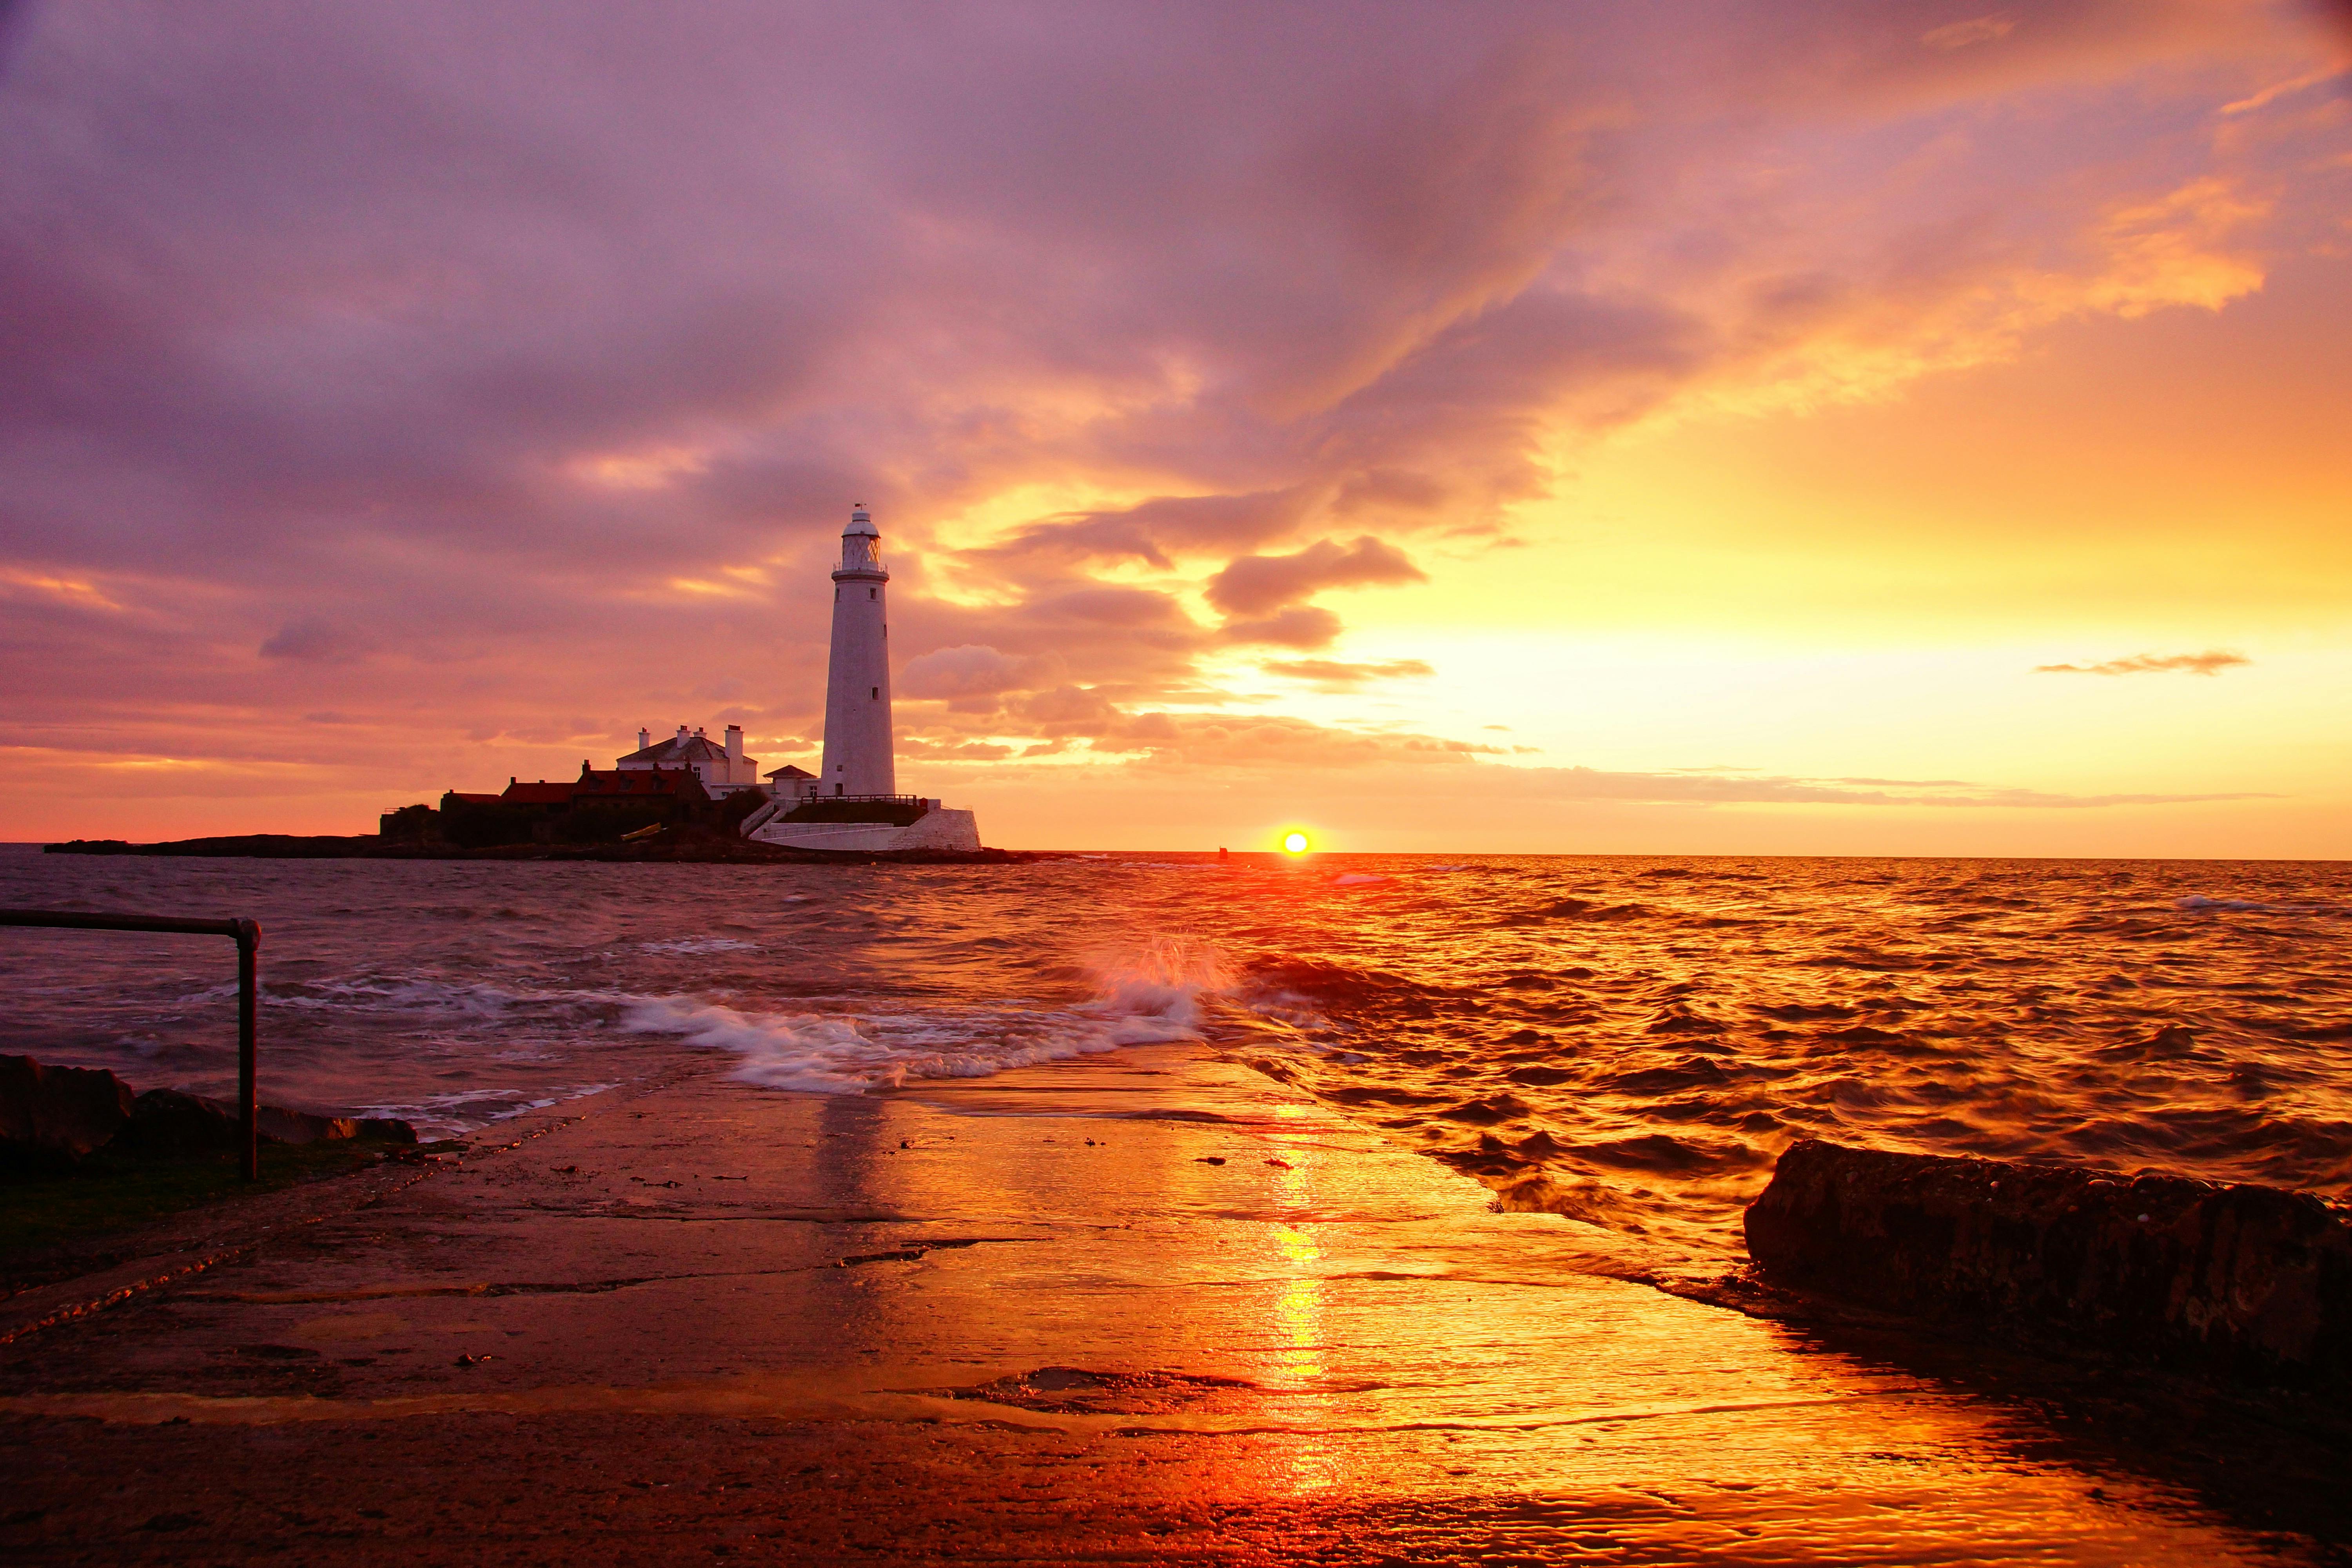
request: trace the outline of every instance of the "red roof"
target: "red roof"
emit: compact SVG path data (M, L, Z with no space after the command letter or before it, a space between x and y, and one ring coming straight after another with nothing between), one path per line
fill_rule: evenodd
M462 795L452 792L448 798L457 804L553 806L565 806L583 800L625 799L672 799L681 795L706 800L698 777L690 768L620 771L584 770L579 779L561 781L512 781L500 795Z

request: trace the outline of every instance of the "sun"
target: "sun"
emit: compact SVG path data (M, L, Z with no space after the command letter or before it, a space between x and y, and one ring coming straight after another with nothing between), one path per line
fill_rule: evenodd
M1307 835L1302 832L1294 831L1287 834L1283 840L1283 847L1288 854L1298 855L1306 853L1309 847L1309 841Z

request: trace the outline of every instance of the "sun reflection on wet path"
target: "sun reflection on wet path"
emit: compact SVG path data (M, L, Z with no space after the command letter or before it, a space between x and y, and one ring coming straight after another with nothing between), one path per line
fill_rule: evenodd
M787 1524L838 1505L892 1530L1028 1521L1034 1557L1111 1552L1197 1562L1240 1546L1269 1562L1386 1542L1393 1553L1556 1560L2177 1564L2294 1561L2298 1547L2242 1535L2192 1495L2115 1455L2063 1444L2030 1405L1812 1344L1801 1334L1627 1283L1649 1254L1619 1234L1548 1215L1494 1212L1482 1189L1241 1067L1177 1046L873 1098L749 1096L711 1071L587 1102L547 1135L463 1162L383 1202L263 1244L236 1262L0 1359L0 1446L37 1431L38 1444L0 1454L66 1517L108 1475L164 1471L259 1506L290 1468L348 1504L396 1512L423 1484L462 1493L478 1476L520 1474L558 1433L573 1468L636 1478L665 1466L692 1479L667 1517L699 1529L751 1501ZM564 1489L502 1492L511 1529L574 1528L578 1505ZM782 1441L816 1447L823 1500L760 1458ZM357 1463L366 1444L427 1444L399 1468Z

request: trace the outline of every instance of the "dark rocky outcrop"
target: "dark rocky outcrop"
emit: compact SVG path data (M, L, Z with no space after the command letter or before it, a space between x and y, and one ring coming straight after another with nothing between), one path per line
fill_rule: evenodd
M1068 857L1054 852L984 848L972 851L933 849L868 851L806 849L748 840L724 828L688 824L632 842L588 844L514 844L476 848L368 836L317 836L259 835L138 844L117 840L77 840L44 846L49 854L215 858L427 860L503 860L719 864L921 864L971 865L1018 864Z
M120 840L76 840L45 847L45 852L84 855L283 858L347 858L374 855L382 841L378 836L299 836L263 834L136 844Z
M24 1056L0 1056L0 1167L34 1173L62 1171L98 1152L138 1157L202 1154L233 1151L240 1144L241 1128L236 1106L171 1089L154 1089L137 1095L111 1071L46 1065ZM417 1142L413 1127L396 1119L333 1118L267 1105L257 1107L257 1133L266 1141L288 1144L356 1138L402 1143Z
M137 1097L131 1121L111 1145L119 1152L145 1155L185 1155L233 1150L239 1146L241 1129L236 1107L215 1100L169 1089L152 1089ZM394 1119L331 1118L263 1104L257 1108L257 1131L265 1142L295 1144L338 1139L364 1138L404 1144L417 1142L410 1123Z
M0 1165L19 1169L44 1170L68 1164L109 1143L131 1120L134 1102L131 1089L110 1071L44 1065L26 1056L0 1055Z
M1790 1149L1745 1220L1748 1251L1767 1281L1884 1310L2043 1331L2171 1366L2265 1381L2313 1384L2352 1383L2352 1212L2312 1194L2150 1173L2130 1177L2078 1169L1859 1150L1808 1139Z

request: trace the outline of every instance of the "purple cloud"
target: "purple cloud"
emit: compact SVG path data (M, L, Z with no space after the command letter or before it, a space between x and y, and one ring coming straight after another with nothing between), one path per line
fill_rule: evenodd
M2169 297L2137 272L2099 300L2108 206L2223 179L2199 106L2250 98L2305 37L2284 12L2165 0L2060 0L2032 8L1736 0L1568 13L1549 4L1389 7L1374 20L1321 5L891 9L715 5L657 15L625 7L172 5L18 5L0 30L0 691L24 744L236 761L301 752L299 714L331 711L360 775L446 784L495 744L578 750L577 731L734 715L771 747L806 741L821 691L827 554L849 500L874 505L894 565L894 627L921 742L953 751L983 715L1050 746L1219 697L1202 661L1240 645L1315 652L1343 633L1340 594L1416 580L1432 541L1493 543L1504 508L1544 492L1578 440L1717 390L1961 361L2031 321ZM955 521L1025 490L1108 499L975 525Z

